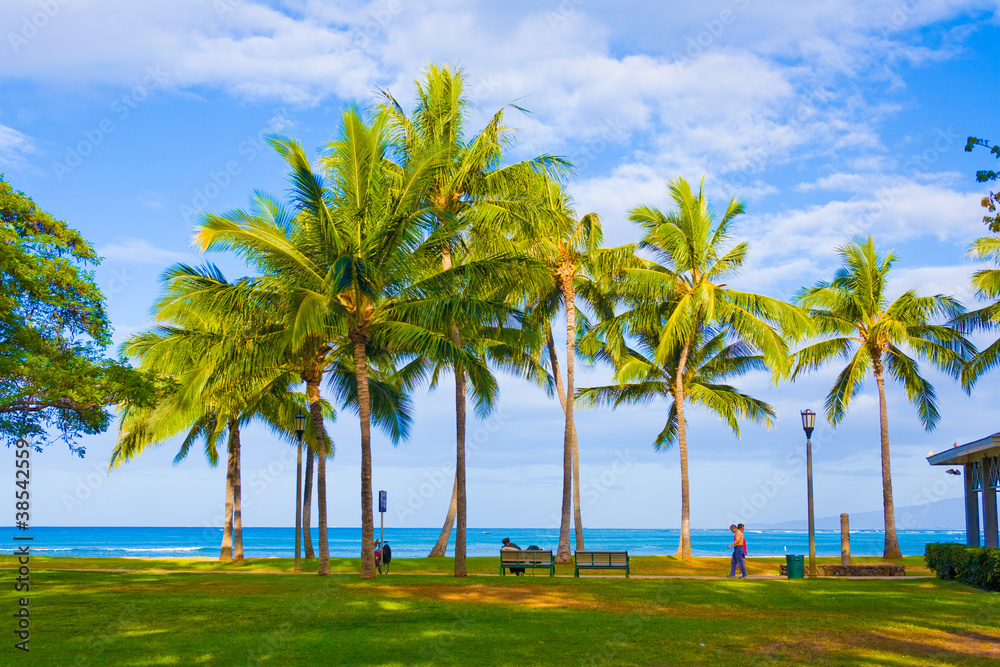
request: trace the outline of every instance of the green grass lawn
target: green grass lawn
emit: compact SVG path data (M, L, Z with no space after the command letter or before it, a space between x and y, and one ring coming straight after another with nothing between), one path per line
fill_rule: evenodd
M419 569L447 568L450 560L404 559L390 576L363 583L355 574L357 561L336 561L337 574L327 577L246 572L283 566L289 561L253 561L243 570L224 565L229 572L211 572L219 565L206 562L32 558L31 653L14 657L9 633L4 664L85 665L439 665L549 665L798 664L919 665L1000 663L1000 595L934 579L860 580L725 580L672 579L472 576L461 581L446 575L417 573ZM720 559L686 568L673 559L640 560L649 571L697 574L705 567L717 572ZM136 569L205 569L197 573L67 571L54 565L120 568L124 564ZM472 571L493 574L496 558L470 559ZM4 616L15 611L13 586L3 585ZM8 558L0 576L14 579Z
M293 559L268 558L247 560L241 563L223 563L213 560L179 559L48 557L32 555L33 567L60 569L122 569L126 570L215 571L292 572L294 567ZM730 558L697 558L687 564L672 556L634 556L629 559L631 575L700 576L722 576L728 574L730 567ZM393 558L391 565L392 573L423 574L451 574L454 569L454 560L450 558ZM892 562L904 565L908 575L928 576L932 574L926 567L923 556L912 556L888 562L876 557L853 558L855 563L873 563ZM778 566L785 563L785 558L747 558L747 567L750 574L778 575ZM467 558L467 569L470 574L499 574L499 557ZM360 560L335 558L330 560L332 573L360 573ZM574 575L573 564L556 565L556 575ZM303 571L315 573L317 569L317 560L303 561ZM0 567L13 567L14 556L0 555ZM841 562L839 557L817 557L817 564ZM547 576L547 572L535 571L535 576Z

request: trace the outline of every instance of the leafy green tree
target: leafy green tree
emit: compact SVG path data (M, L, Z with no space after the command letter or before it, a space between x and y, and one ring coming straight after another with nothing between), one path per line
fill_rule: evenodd
M730 330L771 368L779 372L787 369L789 361L786 335L799 335L810 327L807 318L794 306L766 296L731 289L726 282L737 275L746 257L748 245L742 242L727 249L732 221L744 211L742 203L733 198L717 222L701 187L696 196L683 178L677 178L668 185L677 210L668 214L652 207L642 206L631 211L630 219L643 227L645 235L639 246L653 257L640 268L626 270L620 289L633 307L595 327L591 335L604 339L610 358L625 358L624 340L654 330L658 335L657 356L651 360L663 368L675 357L673 391L681 472L681 535L678 554L684 560L691 559L688 460L688 445L684 408L689 392L685 381L692 355L707 327Z
M939 419L935 389L921 374L917 359L928 361L950 376L960 378L965 360L975 350L957 329L934 323L936 318L955 318L962 314L962 305L949 295L921 296L909 289L890 303L887 288L888 275L897 258L892 252L880 257L870 236L864 244L853 240L838 250L843 263L832 281L823 281L798 293L795 302L808 311L821 340L796 351L792 380L801 372L815 369L834 358L844 359L848 364L839 374L825 401L827 419L835 426L844 418L851 400L862 391L866 377L874 377L878 392L885 533L884 558L901 558L895 527L890 464L890 448L885 387L886 376L901 383L909 400L917 407L922 426L928 431L934 428Z
M992 232L996 233L1000 232L1000 214L997 213L997 209L1000 204L1000 192L991 192L983 198L981 204L988 214L983 217L984 222ZM976 146L987 148L994 157L1000 159L1000 146L991 146L988 140L968 136L967 144L965 148L965 152L972 152ZM976 174L976 182L983 183L999 180L1000 173L992 170L979 170Z
M987 268L976 271L973 275L972 284L979 298L994 301L982 308L960 315L953 323L963 332L993 331L1000 327L1000 268ZM995 368L1000 361L1000 338L976 354L963 369L962 378L963 387L968 391L972 389L981 376ZM989 262L996 266L1000 265L1000 237L992 236L979 238L973 243L969 255L975 259Z
M621 277L624 269L639 266L634 244L613 248L602 248L603 235L599 215L590 213L578 219L569 197L557 180L541 176L532 195L541 198L537 205L540 214L551 217L552 223L538 227L558 230L555 234L543 233L532 235L518 243L527 253L546 266L548 278L541 292L531 298L532 316L542 327L557 394L564 413L563 500L556 562L571 562L569 535L570 515L575 526L576 550L585 550L580 493L579 450L574 415L574 401L565 398L574 395L578 300L588 304L593 311L606 318L613 315L613 303L607 294L612 281ZM562 380L552 331L552 323L561 305L566 311L566 380Z
M505 124L503 107L495 113L480 132L470 137L466 132L470 100L464 96L464 73L458 69L430 64L423 82L416 82L418 102L409 117L388 91L382 91L385 103L379 108L393 135L394 150L404 165L434 152L439 158L420 200L437 224L440 239L440 261L445 272L452 267L456 259L488 256L512 234L533 219L528 193L538 171L566 171L566 161L546 155L509 165L504 165L504 152L514 142L513 130ZM455 576L465 576L466 513L465 448L467 378L456 368L455 372L456 430L456 478L452 502L439 538L430 555L444 555L453 524L457 517ZM461 328L477 330L478 322L453 322L448 323L452 343L462 346ZM461 245L470 246L470 252L461 252ZM440 235L442 229L451 229L450 235Z
M76 443L81 435L104 432L112 419L107 407L125 400L148 402L155 399L157 388L151 377L135 370L124 362L107 358L103 353L111 342L111 329L104 307L104 299L88 266L95 266L101 261L90 244L75 230L38 208L30 198L15 190L0 175L0 437L9 445L20 437L33 441L37 450L54 439L64 440L71 450L83 456L86 448Z

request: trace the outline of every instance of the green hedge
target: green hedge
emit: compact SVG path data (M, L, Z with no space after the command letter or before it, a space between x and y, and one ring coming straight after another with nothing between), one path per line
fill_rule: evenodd
M983 590L1000 591L1000 549L974 547L953 543L934 543L925 545L925 560L929 568L935 571L940 579L956 580Z

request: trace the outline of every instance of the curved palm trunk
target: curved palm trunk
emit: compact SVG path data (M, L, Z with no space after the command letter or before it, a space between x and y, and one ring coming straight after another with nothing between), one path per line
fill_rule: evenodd
M580 478L578 440L576 431L574 426L572 449L572 466L573 506L575 533L575 548L579 551L585 550L580 497ZM559 368L557 354L550 325L547 337L547 345L556 386L557 396L565 416L566 402L566 395Z
M427 557L442 557L446 555L446 550L454 524L457 512L458 500L458 480L456 473L449 509L442 530L436 543Z
M311 517L313 473L315 454L311 446L306 445L306 467L303 494L302 519L302 524L304 548L304 555L306 559L310 559L315 558L311 536Z
M360 332L352 331L350 337L352 341L355 367L360 424L362 457L361 464L362 545L361 552L362 570L361 579L374 579L376 575L376 567L373 543L374 539L372 485L372 465L370 431L370 397L368 381L366 350L366 337Z
M675 383L674 398L677 413L678 425L678 445L680 457L682 505L682 516L680 540L677 554L682 560L687 561L691 560L689 487L688 464L688 452L684 411L684 375L690 350L690 343L686 343L681 353L678 365Z
M306 389L310 407L310 414L316 435L317 457L317 490L319 557L318 575L330 575L329 553L327 535L327 512L325 479L326 475L326 454L327 450L325 432L321 407L319 387L322 375L321 371L315 371L306 378Z
M230 420L231 448L233 453L231 458L233 469L233 557L236 562L244 561L243 548L241 510L241 444L239 426L237 420Z
M875 376L879 394L880 428L883 497L884 513L884 531L885 537L883 558L890 559L896 559L902 557L897 538L894 516L894 506L892 493L887 413L881 360L876 360L874 366Z
M562 279L562 289L566 307L567 365L566 397L564 403L565 421L563 451L563 478L562 509L558 547L556 558L556 563L569 563L572 559L570 548L569 532L572 513L573 443L575 432L573 391L574 393L575 329L575 292L571 277Z
M226 497L225 502L223 535L219 561L233 561L233 519L235 469L234 464L234 454L232 444L232 431L230 430L227 452Z
M466 414L466 377L463 369L455 368L456 434L456 445L455 512L457 525L456 532L454 576L459 577L467 577L466 554L467 507L465 456ZM442 251L442 269L447 272L452 266L451 248L446 244ZM451 339L456 347L461 348L461 339L457 326L453 322L450 333Z

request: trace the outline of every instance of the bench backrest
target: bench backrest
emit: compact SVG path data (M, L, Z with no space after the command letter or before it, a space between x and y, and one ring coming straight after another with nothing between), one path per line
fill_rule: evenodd
M617 565L624 566L628 564L628 551L575 551L576 564L599 566L613 566Z
M501 559L501 564L505 566L509 564L514 565L532 565L541 564L548 565L552 563L553 559L553 552L550 550L517 550L503 549L500 551Z

